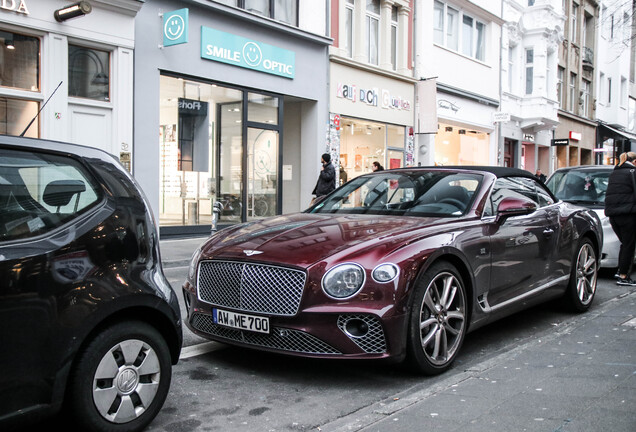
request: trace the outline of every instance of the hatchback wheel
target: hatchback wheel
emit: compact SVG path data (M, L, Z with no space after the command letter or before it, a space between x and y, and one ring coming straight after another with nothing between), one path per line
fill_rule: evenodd
M573 262L569 284L565 297L566 302L571 309L580 312L584 312L590 307L596 291L598 271L598 265L597 256L594 247L589 239L583 239L579 245L576 253L573 258Z
M171 379L171 358L166 342L156 329L143 322L127 321L108 328L92 340L80 354L71 376L69 400L70 414L83 430L104 431L140 431L151 422L162 406L168 393Z
M466 298L465 290L461 277L456 269L451 263L440 262L433 265L421 278L417 283L411 308L408 336L408 351L410 363L417 371L432 375L440 373L449 368L456 357L463 342L467 327Z

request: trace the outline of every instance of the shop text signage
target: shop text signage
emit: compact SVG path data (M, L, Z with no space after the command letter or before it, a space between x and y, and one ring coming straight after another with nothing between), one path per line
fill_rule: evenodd
M295 52L217 30L201 26L201 57L207 59L280 76L293 79L295 72Z
M407 100L400 97L391 95L390 91L385 89L379 90L376 88L368 89L360 88L358 89L356 85L339 83L337 87L337 97L347 99L353 102L359 101L370 106L380 106L386 109L393 109L410 111L411 103Z
M551 145L554 146L565 146L569 145L569 140L568 138L564 138L562 139L552 139L551 141Z
M24 14L25 15L30 15L25 0L0 0L0 7L3 11L7 11Z

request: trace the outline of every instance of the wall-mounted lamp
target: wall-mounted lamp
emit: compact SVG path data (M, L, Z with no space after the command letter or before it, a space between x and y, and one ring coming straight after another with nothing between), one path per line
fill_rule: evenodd
M62 22L72 18L83 16L90 13L92 10L91 4L87 1L80 1L76 3L57 10L54 13L54 17L58 22Z
M15 46L13 40L6 39L4 43L6 48L10 50L14 50L15 48Z

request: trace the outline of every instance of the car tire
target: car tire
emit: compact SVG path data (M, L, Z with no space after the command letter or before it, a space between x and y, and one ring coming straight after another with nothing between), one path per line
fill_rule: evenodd
M447 262L441 261L432 265L418 280L415 287L413 300L411 304L408 327L407 342L407 361L416 372L432 375L442 373L451 366L462 346L467 327L467 304L465 288L461 277L455 266Z
M169 390L171 379L171 357L166 341L155 328L146 323L138 321L125 321L107 328L91 340L80 353L71 373L67 403L68 413L79 430L87 430L103 432L115 432L122 431L131 432L143 430L154 418L162 407Z
M579 244L573 257L572 267L568 287L564 299L567 307L576 312L584 312L588 310L592 303L596 290L599 265L597 258L597 254L593 244L589 239L583 238Z

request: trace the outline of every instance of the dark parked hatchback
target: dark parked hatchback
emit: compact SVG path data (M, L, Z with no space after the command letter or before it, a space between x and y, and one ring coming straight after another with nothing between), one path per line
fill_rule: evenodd
M133 179L114 157L97 149L50 141L0 136L0 347L0 429L13 428L65 409L78 430L136 431L143 429L155 416L163 405L170 386L172 365L177 363L182 343L181 320L177 298L162 271L157 230L145 198Z

